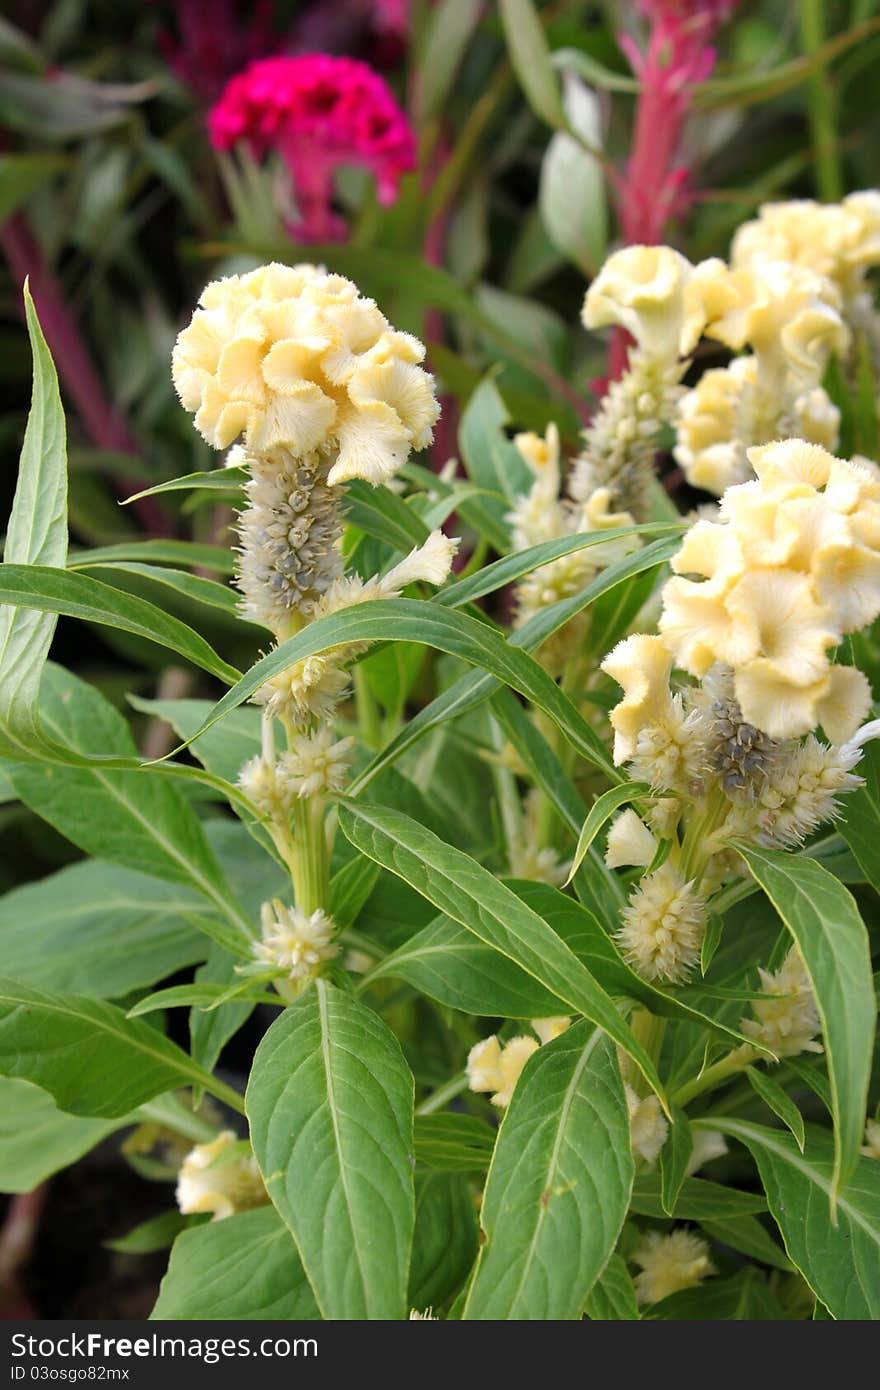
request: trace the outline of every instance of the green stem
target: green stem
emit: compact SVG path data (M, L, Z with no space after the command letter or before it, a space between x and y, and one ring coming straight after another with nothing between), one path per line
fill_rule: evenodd
M761 1055L755 1048L748 1044L743 1044L711 1066L707 1068L671 1096L674 1105L684 1106L697 1096L735 1075L749 1065Z
M835 96L827 66L820 61L809 83L808 111L816 163L816 183L820 198L828 202L837 202L843 197L843 181L837 139ZM825 43L824 16L825 0L800 0L800 26L802 43L806 56L817 59Z
M415 1109L415 1114L419 1116L431 1114L443 1108L447 1102L453 1099L467 1089L468 1083L466 1075L462 1074L455 1077L434 1091L419 1105Z
M294 804L293 816L294 838L292 858L292 871L296 905L302 912L309 914L326 907L329 888L329 871L326 840L324 829L324 805L321 797L298 797Z
M355 697L360 737L364 744L371 749L378 750L381 746L381 722L378 708L370 690L363 665L359 661L353 668Z

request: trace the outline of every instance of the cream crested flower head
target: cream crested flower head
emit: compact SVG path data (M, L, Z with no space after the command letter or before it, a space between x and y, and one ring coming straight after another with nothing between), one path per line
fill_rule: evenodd
M176 1194L179 1210L184 1214L212 1213L215 1221L254 1207L267 1204L269 1199L255 1160L252 1155L239 1153L239 1139L233 1131L225 1130L209 1143L196 1145L186 1156L179 1171Z
M634 1280L637 1300L640 1305L654 1304L676 1292L699 1285L706 1276L714 1273L707 1243L700 1237L685 1228L679 1228L666 1234L655 1231L647 1232L632 1258L641 1271Z
M627 330L648 357L660 360L676 359L692 351L703 331L709 316L716 317L725 305L724 280L726 268L721 260L710 260L695 266L671 247L634 245L615 252L607 259L587 292L582 313L583 324L590 329L616 325Z
M319 909L308 915L297 908L285 906L278 900L263 904L261 910L262 940L253 946L253 953L257 961L264 965L283 971L290 982L303 988L320 973L325 964L339 954L339 946L335 940L336 926L332 919Z
M822 1045L814 1040L822 1026L812 985L797 946L792 946L778 972L770 972L759 968L761 993L772 997L754 1000L751 1006L756 1018L740 1020L741 1032L768 1048L778 1059L799 1055L804 1052L822 1052Z
M336 741L331 726L325 725L312 732L295 735L291 740L289 750L281 756L280 768L289 790L290 798L340 792L344 787L355 744L353 736Z
M651 863L657 850L657 839L632 808L628 808L613 819L608 833L605 860L609 868L636 866L645 867Z
M741 267L768 260L784 260L806 267L834 281L847 299L860 291L866 269L880 264L880 194L875 190L854 192L839 204L820 204L809 199L765 204L759 210L758 218L743 224L734 237L731 259L734 266Z
M539 1043L526 1036L518 1036L501 1045L494 1034L472 1046L465 1066L469 1088L476 1092L491 1092L491 1103L501 1109L509 1104L519 1077L530 1056L538 1050Z
M806 267L783 261L760 261L726 272L730 299L724 310L707 325L706 333L736 351L750 344L759 358L759 372L770 372L782 367L817 385L832 352L841 353L847 349L850 334L841 312L841 297L833 282Z
M245 274L226 277L207 285L191 323L179 336L171 359L174 382L184 408L194 412L197 429L214 448L225 449L241 436L249 449L263 454L279 448L301 457L321 449L332 459L328 480L332 486L357 477L376 485L386 480L404 463L411 449L427 446L439 413L432 379L421 367L425 348L411 335L394 331L374 302L361 296L353 282L310 265L270 264Z
M877 478L870 471L797 439L751 448L747 454L758 478L727 490L716 522L701 520L691 529L671 564L677 575L664 586L659 631L677 666L701 678L718 662L733 669L736 698L746 722L774 738L798 737L821 725L832 742L844 742L867 715L872 695L865 676L853 667L831 666L830 655L845 633L857 630L880 615L880 495Z
M601 669L623 687L624 697L612 711L610 717L615 732L614 759L618 764L631 758L635 754L638 734L647 725L662 725L673 717L673 704L668 680L672 667L672 654L660 637L637 634L624 639L601 662Z

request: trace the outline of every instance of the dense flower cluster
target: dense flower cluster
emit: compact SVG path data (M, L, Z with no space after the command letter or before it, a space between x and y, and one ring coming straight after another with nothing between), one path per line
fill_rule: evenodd
M374 302L361 296L351 281L309 265L289 266L270 264L248 273L227 277L206 286L191 324L179 335L172 359L173 378L183 406L195 414L196 428L214 448L225 449L241 436L250 452L263 454L283 448L300 459L320 450L330 463L327 480L331 486L357 476L375 484L390 478L411 451L428 445L439 412L431 378L421 367L425 348L413 336L394 331Z
M211 142L222 151L244 140L258 158L271 149L277 150L290 170L302 220L297 232L302 238L314 240L344 235L345 227L331 211L332 178L340 165L357 165L369 169L376 177L379 202L393 203L402 175L416 167L415 137L385 81L366 64L348 57L314 53L266 58L253 63L231 79L208 117Z
M651 1305L676 1292L699 1285L705 1277L715 1272L709 1256L709 1247L703 1239L685 1228L678 1228L666 1234L655 1231L648 1231L631 1259L640 1269L634 1280L637 1299L640 1305Z
M318 974L326 963L338 954L339 946L334 940L335 924L327 914L320 909L308 914L296 908L285 907L279 900L262 904L262 940L254 946L254 956L259 963L282 972L286 980L299 992Z

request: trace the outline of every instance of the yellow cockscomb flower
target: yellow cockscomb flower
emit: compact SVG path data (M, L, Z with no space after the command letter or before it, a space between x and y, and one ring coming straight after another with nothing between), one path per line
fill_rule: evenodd
M615 731L614 758L619 763L627 760L635 754L638 732L647 725L663 724L673 716L672 698L669 687L669 678L672 667L672 654L660 637L639 634L631 636L618 643L601 664L601 669L623 687L624 697L611 713L611 721Z
M807 267L834 281L846 299L861 291L865 270L880 263L880 193L871 190L852 193L840 204L823 205L809 199L766 204L759 209L759 217L742 225L733 240L732 262L737 268L768 260L784 260Z
M585 326L592 329L615 325L625 328L649 357L665 360L686 356L692 351L702 333L709 314L716 316L725 307L724 278L727 269L720 260L706 261L695 267L682 255L668 246L636 246L625 247L608 258L587 292L582 315Z
M749 344L757 354L759 374L777 375L787 370L816 384L832 352L843 352L849 344L849 331L842 317L840 294L833 282L807 268L784 261L761 261L726 273L730 300L725 310L708 324L705 333L737 351Z
M411 451L428 445L439 411L431 377L421 368L425 348L411 335L394 331L374 302L361 296L352 282L309 265L289 266L270 264L248 273L226 277L207 285L191 323L179 335L172 358L173 380L185 408L195 413L195 425L210 444L223 450L241 437L248 448L260 454L280 449L301 457L319 450L332 457L328 480L332 486L358 476L375 485L392 476Z

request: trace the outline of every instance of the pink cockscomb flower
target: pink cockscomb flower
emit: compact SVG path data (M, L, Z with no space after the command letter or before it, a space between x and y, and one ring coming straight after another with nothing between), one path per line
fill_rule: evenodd
M370 169L376 178L379 202L388 205L396 199L401 176L416 166L415 136L385 81L366 64L350 58L318 53L258 60L231 79L209 116L209 136L216 149L228 150L241 140L247 143L257 158L275 148L290 170L301 220L292 231L301 240L313 241L345 238L346 225L332 210L333 175L340 165L358 165Z

